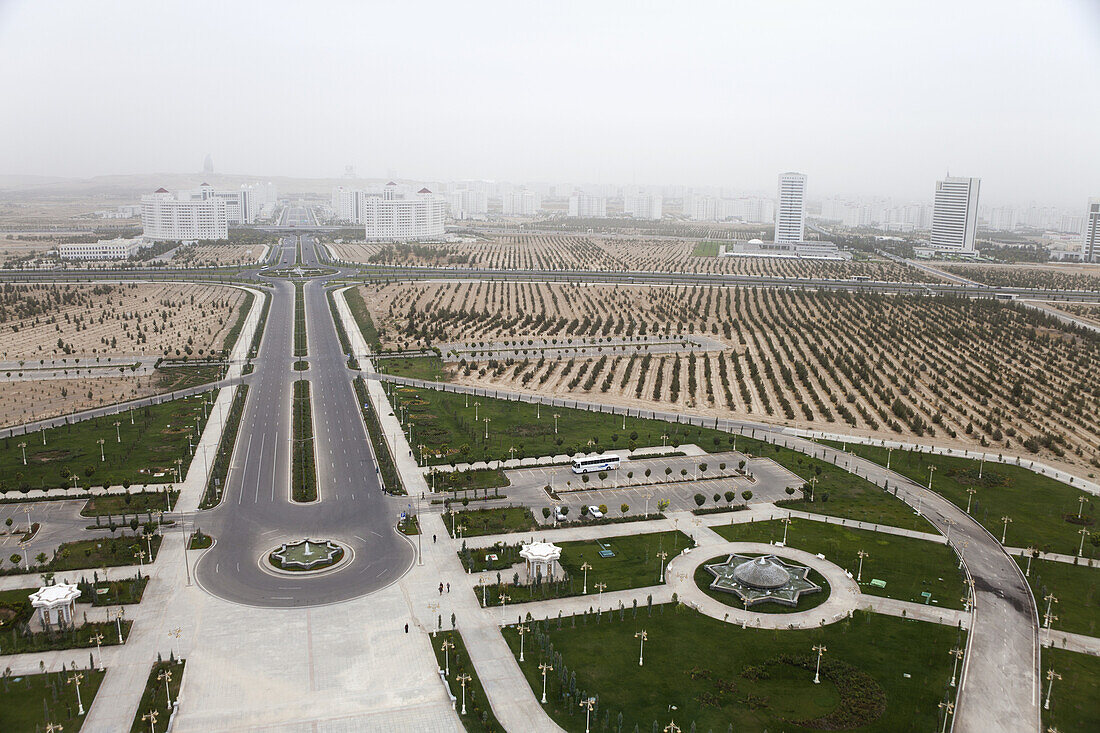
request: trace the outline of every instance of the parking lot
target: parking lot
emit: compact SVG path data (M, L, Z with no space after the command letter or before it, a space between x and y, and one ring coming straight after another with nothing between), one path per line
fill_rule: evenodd
M554 519L544 520L539 507L569 507L568 519L578 519L582 505L607 505L611 517L624 516L620 505L628 505L627 515L638 515L655 511L659 500L668 500L672 511L696 509L695 494L702 494L707 498L704 507L714 506L713 494L722 496L718 505L726 505L724 493L731 490L737 494L734 504L744 503L740 493L752 490L752 502L769 502L788 498L786 487L798 487L805 483L802 479L770 459L749 458L738 451L698 456L628 460L602 480L595 474L590 474L588 483L568 466L554 466L508 470L506 474L512 484L506 491L509 502L526 504L532 508L538 520L552 523ZM739 461L746 461L745 471L749 476L735 475ZM558 494L558 500L552 499L545 490L548 485ZM700 471L699 464L706 464L708 470ZM644 476L648 468L650 477Z

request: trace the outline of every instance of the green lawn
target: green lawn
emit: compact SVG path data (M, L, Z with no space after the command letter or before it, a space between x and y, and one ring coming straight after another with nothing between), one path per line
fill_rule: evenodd
M130 411L45 430L46 445L42 444L42 432L5 439L0 446L0 489L20 488L35 489L74 486L70 476L77 473L77 486L89 486L175 483L175 459L182 459L181 471L184 478L190 463L188 434L195 443L205 424L202 400L214 401L216 391L134 410L132 426ZM27 465L23 465L20 443L26 443ZM101 461L100 438L105 459Z
M310 383L306 380L298 380L294 382L293 406L293 423L292 478L292 497L295 502L311 502L317 499L314 438L312 420Z
M931 465L936 467L932 481L932 489L965 510L967 503L967 488L975 488L970 514L999 539L1003 530L1002 516L1008 516L1013 520L1008 528L1006 544L1017 547L1033 546L1043 551L1076 555L1081 539L1076 514L1082 506L1077 499L1083 495L1089 497L1083 508L1084 521L1093 534L1085 543L1085 557L1100 557L1100 530L1093 531L1100 500L1068 485L1019 466L988 462L982 467L977 460L894 449L890 457L891 469L927 487ZM883 465L887 463L887 450L882 447L848 444L849 451Z
M137 554L139 550L147 553L150 545L153 553L152 559L146 554L143 562L147 564L154 561L158 553L162 538L158 533L148 543L139 535L123 534L118 536L105 536L97 538L63 543L56 550L54 556L43 565L39 565L36 558L30 558L31 572L55 572L132 565L138 565L139 558ZM5 569L2 574L19 574L23 572L23 563L21 559L18 564L12 563L13 567Z
M794 518L789 526L787 541L789 546L825 556L827 560L857 575L859 562L857 554L861 549L869 555L863 559L861 593L920 603L925 602L921 592L929 592L931 604L946 608L962 609L966 588L963 571L958 570L956 554L946 546L922 540ZM728 541L765 542L782 541L783 525L780 520L711 527ZM882 589L869 583L874 579L885 581L887 585Z
M58 650L81 649L95 650L97 646L94 636L98 634L102 635L101 646L113 646L119 644L118 629L116 622L112 621L89 622L63 631L56 630L35 632L30 634L18 633L14 630L5 637L0 653L4 655ZM123 640L128 638L133 622L123 618L121 625Z
M245 291L245 297L237 311L237 317L233 325L226 334L222 345L223 353L228 356L240 335L246 320L251 310L255 296L251 291Z
M588 696L598 695L592 730L618 729L618 715L622 714L622 730L650 731L655 721L660 731L672 719L686 732L694 725L697 731L753 730L856 729L864 731L939 730L938 705L947 691L951 670L950 649L963 643L959 631L950 627L857 612L854 618L816 629L776 631L740 628L702 615L687 608L668 605L602 614L598 625L593 615L531 623L536 628L525 641L526 661L520 665L534 692L541 696L540 662L550 662L555 669L547 675L548 702L544 709L567 731L584 731L585 715L578 702ZM815 644L825 645L821 685L813 685ZM506 628L505 637L517 657L519 642L513 627ZM645 629L644 666L638 665L640 631Z
M471 509L458 511L454 518L454 525L464 527L460 534L464 537L470 537L531 530L538 526L528 507L508 507L507 508ZM445 513L444 520L449 530L452 525L452 518Z
M144 576L139 579L135 578L104 582L100 580L96 582L83 582L77 583L81 593L78 603L90 603L96 606L123 605L140 603L149 580L149 576Z
M434 478L429 478L429 484L434 480L435 490L462 492L507 487L511 483L502 469L474 469L476 470L437 472Z
M482 731L487 733L504 731L504 729L495 717L476 670L469 660L469 656L460 633L456 631L446 631L429 638L440 668L446 671L449 665L450 675L446 678L451 691L458 699L455 708L467 733ZM463 692L461 684L458 679L459 675L469 675L470 679L466 681L465 690L466 715L462 715L463 703ZM455 646L445 652L442 645L445 641Z
M713 241L699 241L695 243L692 255L696 257L715 257L718 255L720 243Z
M185 367L157 368L156 372L158 380L158 387L165 392L187 389L217 381L223 377L225 367L219 366L189 366Z
M479 594L490 606L499 605L501 591L510 596L509 604L554 598L582 595L585 589L585 573L580 566L587 563L587 593L593 597L593 607L598 601L598 583L605 584L604 592L610 592L661 584L661 568L692 543L683 532L675 530L662 532L601 538L597 540L574 541L554 543L562 549L560 563L567 576L566 580L530 585L514 585L516 570L510 572L506 569L500 572L502 586L492 585ZM606 547L614 553L614 557L601 557L598 552ZM522 584L525 580L524 572L518 572ZM663 560L657 555L667 551L667 557ZM479 560L483 560L484 552L478 550Z
M172 702L177 701L185 668L185 660L174 660L168 661L159 661L153 665L131 726L130 733L152 733L167 731L172 708L168 705L168 694L170 690ZM144 716L155 710L158 713L155 724L151 728L149 720L142 720ZM166 674L170 676L162 679L161 675Z
M855 475L831 463L788 448L739 435L737 439L737 448L754 455L773 459L807 481L817 477L813 503L803 499L779 501L778 505L816 513L929 532L935 529L924 519L916 515L906 504L865 479Z
M81 515L88 517L115 515L132 515L145 514L151 512L170 511L181 492L177 490L154 492L138 492L98 496L88 500L81 511Z
M302 283L295 282L294 339L294 357L305 357L308 353L308 342L303 287Z
M381 350L380 338L366 305L357 287L352 287L343 293L350 311L360 330L362 336L371 350L377 352Z
M1047 670L1052 669L1063 678L1055 679L1050 699L1050 710L1041 710L1043 731L1053 727L1066 733L1073 731L1100 731L1100 707L1097 703L1097 691L1100 687L1100 657L1058 649L1043 649L1041 661L1042 696L1045 701L1049 683L1046 678Z
M448 381L444 371L442 359L434 354L429 356L400 358L381 358L376 360L375 364L379 371L389 374L432 381Z
M467 396L462 394L389 385L395 410L405 406L409 416L405 429L412 446L423 444L427 447L425 459L428 464L443 464L561 454L629 448L632 441L637 447L662 446L662 434L670 446L693 442L708 451L730 450L735 437L722 431L655 420L627 417L624 430L622 416L568 408L555 408L493 398ZM489 418L489 438L485 439L485 418ZM556 434L554 414L559 414ZM474 421L475 403L480 403Z
M51 672L46 674L24 675L14 675L0 682L0 729L6 733L39 733L44 730L47 723L63 726L66 731L79 731L85 717L77 714L76 691L73 684L67 683L70 673ZM103 678L105 672L82 670L83 678L80 682L80 694L86 712L90 709Z
M34 612L29 600L29 595L38 590L38 586L31 588L22 588L0 591L0 632L4 632L29 620ZM1 649L4 642L0 642Z
M1052 613L1059 618L1050 625L1054 629L1091 636L1100 636L1100 567L1076 566L1060 562L1032 559L1028 580L1037 604L1041 624L1047 607L1046 596L1052 593L1058 602L1053 603ZM1016 557L1016 561L1022 569L1027 568L1027 558Z
M808 579L821 587L821 591L802 595L799 600L798 605L793 607L778 603L768 602L759 603L752 606L752 612L781 614L800 612L814 608L824 603L829 597L831 589L825 578L815 571L811 569L807 575ZM694 575L694 582L707 595L724 604L744 610L744 604L736 594L710 588L714 578L704 565L722 563L728 558L728 554L722 554L708 559L696 568Z

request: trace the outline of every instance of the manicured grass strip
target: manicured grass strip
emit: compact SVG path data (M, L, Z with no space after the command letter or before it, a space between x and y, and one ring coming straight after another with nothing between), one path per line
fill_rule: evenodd
M509 604L586 594L592 596L592 605L597 606L599 595L598 583L605 584L604 591L610 592L661 584L661 568L692 543L684 533L674 530L662 532L555 543L562 549L560 563L566 577L562 580L548 580L527 584L524 573L501 571L500 582L478 592L479 600L490 606L499 605L502 592L510 597ZM497 550L466 550L463 565L484 563L485 553ZM601 557L599 551L606 548L615 554L611 557ZM581 567L584 563L590 566L586 573ZM667 559L659 557L662 552L667 553ZM514 551L518 563L518 547Z
M449 377L444 370L443 360L437 355L424 356L395 358L378 358L375 362L380 371L388 374L431 381L449 381Z
M1057 600L1051 604L1051 613L1058 618L1050 623L1053 629L1092 636L1100 636L1100 567L1091 567L1037 559L1032 559L1028 581L1036 601L1040 623L1044 624L1044 615L1048 606L1047 595L1053 595ZM1016 561L1023 570L1027 568L1027 558L1016 557Z
M1097 691L1100 687L1100 657L1054 648L1043 648L1041 654L1041 672L1042 692L1044 703L1049 683L1046 676L1049 669L1061 675L1061 679L1053 679L1049 710L1041 709L1042 721L1042 730L1077 731L1100 731L1100 707L1097 703Z
M963 571L958 568L957 556L948 546L923 540L795 518L791 520L787 534L787 545L816 554L823 554L827 560L851 572L854 579L859 573L859 550L869 554L863 559L861 593L919 603L926 603L922 591L931 594L927 602L944 608L961 609L967 591ZM761 542L768 543L782 541L784 526L779 520L711 527L728 541ZM885 588L870 584L873 579L885 581Z
M122 516L145 514L151 512L171 511L179 495L179 490L163 491L156 492L149 491L121 494L114 494L98 496L89 499L81 510L81 515L88 517L121 515Z
M95 606L107 606L137 604L141 601L149 580L148 576L144 576L121 580L107 581L98 580L95 573L91 582L82 579L77 585L81 593L78 603L89 603Z
M529 508L522 506L458 511L453 518L455 526L462 526L461 536L470 537L532 530L538 526ZM450 530L452 517L446 515L445 520Z
M468 654L460 633L456 631L445 631L437 634L430 640L440 668L446 671L449 665L450 675L446 678L451 691L458 699L455 707L466 731L470 733L481 731L488 733L498 733L504 729L494 715L486 694ZM465 704L466 714L462 715L463 705L463 692L461 683L458 679L460 675L468 675L470 679L465 682ZM453 649L443 650L444 641L454 645Z
M216 454L213 461L206 488L199 509L207 509L213 507L220 501L227 481L228 471L232 461L232 457L249 388L245 383L237 387L223 430Z
M101 646L113 646L119 644L118 623L114 620L105 622L88 622L62 630L42 631L31 633L14 629L6 635L0 649L0 654L5 655L71 649L96 649L95 634L102 634ZM120 623L124 642L128 638L133 622L124 618Z
M502 469L478 469L449 472L439 472L434 476L435 490L439 490L465 493L472 490L476 493L477 490L506 487L510 485L510 481Z
M619 730L623 730L663 728L671 717L682 730L795 730L814 729L883 732L939 729L938 704L947 692L953 664L948 650L966 643L961 631L951 627L858 612L852 618L815 629L774 631L740 627L707 617L683 606L625 608L602 614L598 622L594 614L530 622L531 630L524 639L525 661L519 665L538 699L542 692L541 662L554 666L547 674L547 713L568 732L585 731L585 711L578 702L595 695L599 704L592 712L592 730ZM821 684L814 685L815 645L824 645ZM504 636L518 659L519 639L514 627L506 627ZM634 635L645 629L644 666L639 666L640 639Z
M162 731L167 731L172 709L168 702L169 694L173 703L178 700L179 693L185 668L185 660L170 659L169 661L158 661L153 665L131 726L130 733L156 733ZM154 710L157 714L155 723L151 724L149 719L142 718Z
M155 561L162 539L162 535L156 534L147 541L139 535L125 534L120 536L107 536L63 543L55 551L53 558L49 560L43 552L34 558L29 558L30 572L54 572L122 566L139 564L139 551L146 553L142 562L149 563ZM14 554L6 559L14 566L0 571L0 575L11 575L24 573L24 561L20 555ZM152 557L147 553L151 547Z
M368 394L366 383L362 376L357 376L354 382L354 386L368 434L378 464L383 490L388 494L402 495L407 494L395 465L388 442L385 438L376 413Z
M213 543L213 538L209 535L197 529L190 537L188 550L199 550L209 548Z
M294 437L292 459L292 499L297 502L309 502L317 499L315 455L312 421L310 389L310 383L306 380L294 381L293 414Z
M257 357L269 312L272 297L269 292L265 298L257 323L257 325L248 352L248 359Z
M328 290L326 294L330 309L330 311L343 354L348 355L348 366L354 369L358 369L358 361L351 355L352 350L348 336L338 312L335 300L335 290Z
M718 255L720 243L713 241L697 241L694 246L692 255L696 257L715 257Z
M303 285L300 283L295 283L294 328L294 357L303 357L308 355L308 346L305 311Z
M156 372L158 388L163 392L170 392L184 390L218 381L224 377L226 367L222 365L215 366L157 367Z
M780 614L800 612L814 608L824 603L831 593L831 587L823 576L811 569L807 575L808 579L821 587L820 591L801 595L797 605L793 607L778 603L770 602L757 603L750 608L754 612ZM710 597L732 607L744 609L744 604L736 594L710 588L714 578L704 565L724 563L727 559L728 553L709 558L695 570L693 578L697 586ZM783 561L789 564L799 565L787 560ZM749 554L751 558L759 555Z
M202 400L212 402L217 393L213 391L111 415L72 423L45 431L45 446L41 431L4 440L0 447L0 490L70 488L75 484L84 487L90 486L171 483L176 481L176 460L180 459L181 479L185 477L191 461L188 437L195 443L206 423ZM25 443L27 464L23 463L21 443Z
M1007 545L1020 547L1032 546L1046 552L1076 555L1081 542L1080 529L1084 526L1093 534L1084 541L1084 557L1100 558L1100 532L1095 525L1100 504L1097 498L1069 485L1019 466L968 459L895 449L889 455L891 469L926 487L932 466L932 489L965 510L969 498L968 489L974 489L970 514L1000 540L1004 527L1003 516L1011 517L1006 538ZM848 443L848 451L883 465L887 462L888 452L886 448ZM1082 495L1088 500L1082 505L1078 500ZM841 443L828 443L841 448ZM1083 518L1076 518L1080 509Z
M344 297L366 343L373 352L379 353L382 349L379 335L370 315L369 311L358 288L354 287L344 292Z
M7 733L39 733L45 730L47 724L62 725L65 731L79 731L86 716L78 714L75 685L66 681L73 674L68 670L41 674L5 676L0 684L0 729ZM85 669L78 672L84 676L80 681L80 696L86 713L90 710L105 673L100 671Z
M246 320L251 310L255 297L254 293L250 291L245 291L245 297L238 310L237 318L234 324L227 333L223 341L222 349L224 356L228 356L240 335Z

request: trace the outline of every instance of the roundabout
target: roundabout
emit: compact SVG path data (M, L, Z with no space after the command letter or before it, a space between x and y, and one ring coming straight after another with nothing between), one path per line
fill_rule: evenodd
M282 573L297 574L319 573L335 569L350 561L353 554L341 545L331 540L313 540L305 538L294 542L286 543L267 554L266 561L268 565L267 569Z
M670 562L666 572L666 579L679 601L710 617L741 626L778 629L813 628L843 620L859 607L860 592L856 583L842 568L813 554L793 548L754 542L722 542L708 545L680 555Z

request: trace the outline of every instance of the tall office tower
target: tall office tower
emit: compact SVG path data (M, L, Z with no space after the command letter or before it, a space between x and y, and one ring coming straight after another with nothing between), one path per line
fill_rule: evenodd
M212 156L208 153L204 158L203 167L203 173L206 175L214 175L214 168L212 160Z
M179 199L162 187L152 194L142 196L143 238L153 241L190 241L228 239L228 223L226 202L224 198L211 197L206 199L194 198Z
M788 172L779 176L778 189L778 203L776 209L774 243L795 243L804 241L805 215L805 198L806 176L800 173Z
M233 225L251 224L255 222L255 216L257 211L254 201L254 195L252 190L243 186L240 190L226 191L217 191L210 184L203 182L197 192L191 192L191 199L198 200L221 199L225 201L228 224Z
M662 218L663 210L663 197L659 194L637 194L629 194L624 196L624 214L639 219L658 220Z
M338 221L358 224L362 224L360 202L364 192L355 189L339 186L332 191L332 207L335 217Z
M502 215L535 216L541 208L541 198L535 191L521 190L512 192L507 192L502 195Z
M606 217L606 198L587 194L583 192L574 192L569 199L569 205L568 216L575 218L602 218Z
M1086 262L1100 262L1100 198L1090 198L1088 206L1087 217L1084 230L1082 259Z
M930 243L933 248L970 253L975 251L974 240L976 231L980 178L949 177L936 183L931 239Z

